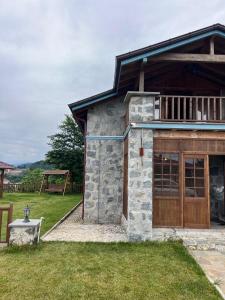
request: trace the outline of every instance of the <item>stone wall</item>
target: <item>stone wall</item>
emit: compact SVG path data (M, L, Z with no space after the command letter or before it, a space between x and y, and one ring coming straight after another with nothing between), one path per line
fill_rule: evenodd
M85 186L84 205L84 221L90 223L120 223L122 214L122 198L123 176L123 142L120 140L101 140L87 139L86 158ZM122 136L125 129L124 121L125 107L122 97L103 104L95 106L88 111L87 130L87 136Z
M153 119L154 115L154 111L153 106L155 95L143 95L142 97L140 93L140 96L134 96L130 98L129 105L129 122L151 122Z
M122 212L122 197L123 175L122 165L123 163L123 144L121 141L101 140L99 141L87 141L87 154L85 184L85 195L84 218L86 222L95 223L120 223Z
M108 102L98 104L88 109L87 126L87 135L97 135L101 136L110 135L110 136L123 135L125 128L125 105L123 101L125 99L122 97L116 98Z

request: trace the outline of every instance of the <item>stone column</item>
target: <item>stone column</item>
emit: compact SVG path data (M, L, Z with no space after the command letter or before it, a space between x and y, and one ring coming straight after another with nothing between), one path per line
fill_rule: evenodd
M144 123L151 122L154 117L154 110L153 106L155 94L149 93L139 93L135 92L128 95L125 100L129 102L127 108L129 111L129 123L132 125L128 135L128 205L127 230L128 238L132 241L143 241L152 239L152 166L153 144L153 131L150 129L135 128L137 123ZM144 150L143 156L140 155L140 150L141 146Z
M128 214L127 231L129 240L147 240L151 239L152 235L152 157L153 135L152 130L144 129L131 129L129 133L128 140ZM139 154L139 149L141 146L141 135L143 140L144 156L140 157Z

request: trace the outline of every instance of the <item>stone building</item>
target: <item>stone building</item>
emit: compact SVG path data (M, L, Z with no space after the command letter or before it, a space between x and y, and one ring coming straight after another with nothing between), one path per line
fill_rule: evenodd
M217 24L147 47L117 56L114 84L112 89L97 95L69 104L70 108L85 137L85 178L83 212L84 221L88 223L108 223L123 224L126 228L129 240L150 240L156 238L155 232L156 227L177 228L210 228L216 223L225 222L224 185L224 167L218 169L217 164L225 164L225 26ZM217 181L220 197L216 200ZM213 207L213 217L210 212ZM219 205L214 201L220 201Z

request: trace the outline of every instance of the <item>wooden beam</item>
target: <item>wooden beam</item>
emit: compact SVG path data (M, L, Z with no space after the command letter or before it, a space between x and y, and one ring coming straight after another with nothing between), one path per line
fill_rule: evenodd
M221 63L225 63L225 55L220 55L202 54L192 54L174 53L167 53L169 54L164 54L160 56L151 58L151 61L157 62L162 61L171 61L196 62Z
M214 38L213 35L210 39L210 55L214 55L215 54L214 51Z
M140 71L139 80L139 91L142 92L144 91L144 71L142 71L144 70Z
M0 198L4 197L3 196L4 181L4 169L3 169L1 170L0 171L1 171L0 180Z
M139 77L139 90L140 92L144 92L144 81L145 77L144 74L145 76L144 71L144 66L146 65L147 61L146 57L145 59L143 59L141 66Z

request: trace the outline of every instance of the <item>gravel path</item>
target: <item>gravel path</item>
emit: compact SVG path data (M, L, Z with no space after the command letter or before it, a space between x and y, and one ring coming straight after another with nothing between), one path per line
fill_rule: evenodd
M122 241L124 242L128 241L126 233L124 229L120 225L108 224L101 225L99 224L86 224L82 223L81 215L82 207L81 204L70 216L46 236L43 239L43 241L63 241L86 242L118 242Z

